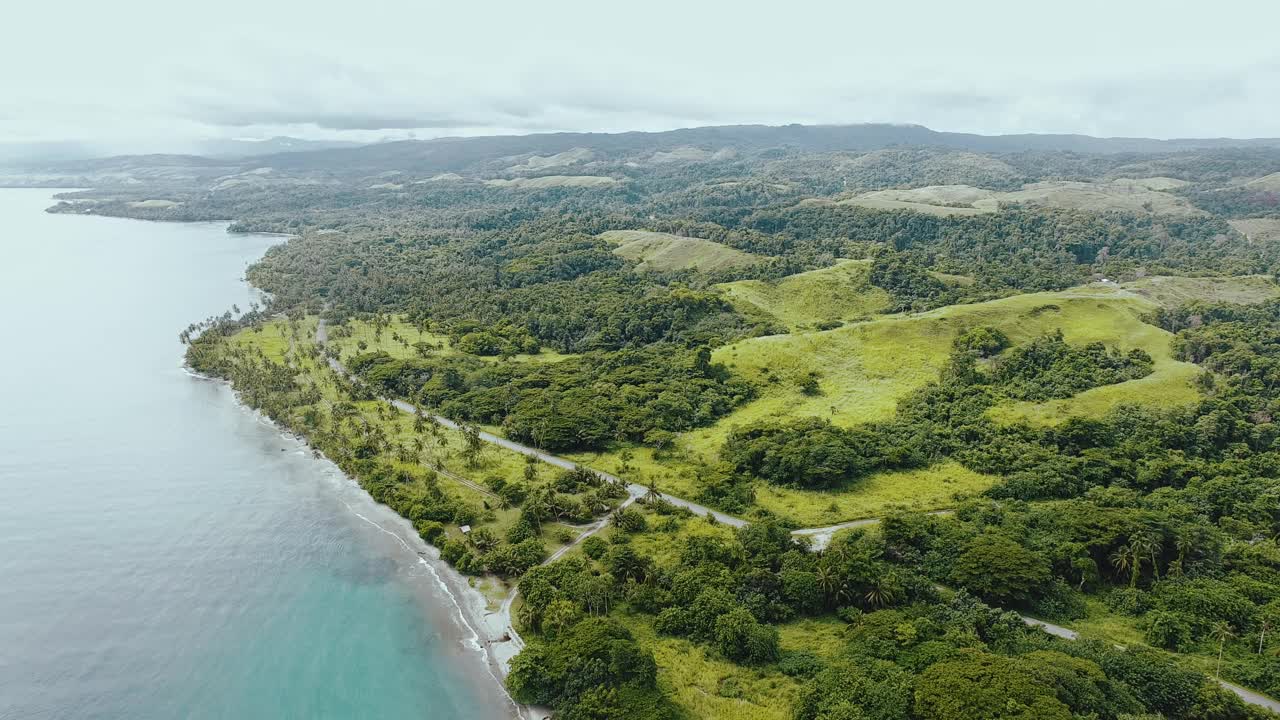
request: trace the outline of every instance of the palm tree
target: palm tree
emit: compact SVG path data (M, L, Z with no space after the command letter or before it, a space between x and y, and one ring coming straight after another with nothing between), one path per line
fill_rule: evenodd
M1133 570L1137 563L1133 558L1132 552L1129 545L1122 545L1114 551L1110 557L1110 562L1117 572L1122 575ZM1132 571L1131 578L1130 587L1134 587L1136 584L1137 573Z
M1155 580L1159 580L1158 559L1158 553L1162 546L1161 539L1149 531L1145 530L1131 535L1130 542L1134 555L1139 559L1137 563L1140 567L1141 559L1149 558L1153 569L1153 576Z
M827 600L830 600L835 593L838 583L838 579L836 574L828 564L824 563L818 565L815 574L817 584Z
M849 549L848 544L842 542L831 545L823 554L833 557L838 562L842 564L846 562L849 558Z
M856 593L854 589L850 585L847 580L841 582L835 593L835 598L838 604L842 599L848 601L852 600Z
M1219 652L1215 677L1220 680L1221 676L1221 667L1225 642L1230 638L1235 636L1232 627L1226 622L1220 621L1212 628L1212 634L1219 642Z
M1175 545L1178 555L1178 560L1180 568L1185 566L1185 561L1188 554L1194 547L1194 540L1190 533L1185 532L1179 534L1175 539Z
M647 484L646 492L644 496L645 503L651 503L661 498L661 494L658 490L656 481L652 481Z
M889 574L878 576L872 581L871 586L865 594L864 599L868 607L878 608L893 604L900 597L901 591L895 574Z
M1266 634L1272 627L1272 621L1268 620L1263 620L1260 625L1260 632L1259 639L1258 654L1262 654L1264 646Z
M528 512L536 525L539 532L541 532L541 525L543 516L547 514L549 510L549 505L546 499L544 491L540 489L531 494L524 505L525 512Z

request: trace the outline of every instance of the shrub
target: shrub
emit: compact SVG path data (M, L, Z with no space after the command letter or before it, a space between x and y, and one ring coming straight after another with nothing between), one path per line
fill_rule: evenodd
M716 646L724 656L734 661L749 664L760 664L775 661L779 653L779 634L777 629L771 626L763 625L745 608L738 607L716 619L714 634Z
M584 540L582 544L583 553L590 558L598 560L603 557L608 548L608 544L600 537L593 535Z
M1161 610L1156 610L1146 614L1142 622L1144 629L1144 639L1151 645L1165 649L1179 651L1189 644L1191 637L1191 625L1177 613Z
M830 488L861 477L885 466L888 462L880 439L867 430L839 428L817 417L787 423L758 423L733 431L721 449L721 455L736 471L753 475L774 484L810 488Z
M445 533L445 528L443 524L436 521L425 520L417 523L416 528L420 536L428 543L433 545L437 545L440 538Z

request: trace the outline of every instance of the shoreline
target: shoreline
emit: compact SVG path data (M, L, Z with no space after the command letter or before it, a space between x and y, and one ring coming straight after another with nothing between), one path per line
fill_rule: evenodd
M408 520L372 498L358 482L343 471L303 436L281 427L261 412L241 401L239 394L228 380L198 373L183 363L180 368L191 378L215 383L226 388L237 406L259 422L268 425L282 436L300 444L312 453L313 458L329 464L334 472L372 504L388 513L396 527L389 530L384 523L368 517L342 499L338 498L352 515L392 537L428 571L438 591L442 591L452 605L451 617L459 633L455 641L483 655L483 663L500 698L510 706L514 717L523 720L540 720L550 715L550 710L522 704L512 698L505 685L511 662L524 646L524 641L515 629L511 618L511 607L515 592L509 593L497 610L490 610L488 601L484 594L470 585L467 578L440 558L438 549L426 543L412 527ZM436 593L419 599L438 605L441 598Z

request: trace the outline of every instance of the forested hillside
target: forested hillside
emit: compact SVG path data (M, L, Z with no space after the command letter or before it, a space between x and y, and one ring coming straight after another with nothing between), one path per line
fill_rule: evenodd
M1280 696L1280 447L1275 415L1280 412L1280 236L1268 229L1280 216L1280 151L1271 144L960 136L889 126L870 128L709 128L667 134L563 135L376 146L270 156L230 174L73 193L54 211L233 222L232 230L291 233L247 273L271 298L266 309L194 326L185 334L193 367L231 379L246 400L305 436L417 527L460 571L518 590L517 627L529 641L506 680L515 697L572 718L796 718L801 720L1015 718L1257 718L1268 714L1220 688L1214 677ZM485 431L611 474L556 471L484 442ZM1084 638L1073 643L1028 626L1016 612L1066 625ZM740 528L696 516L673 499L698 502L744 521Z

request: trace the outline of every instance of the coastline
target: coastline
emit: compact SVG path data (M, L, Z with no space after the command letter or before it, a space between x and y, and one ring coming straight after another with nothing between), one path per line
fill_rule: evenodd
M490 610L487 598L469 583L467 578L440 558L439 551L421 538L408 520L372 498L356 480L345 473L303 436L281 427L260 411L244 403L230 381L198 373L183 363L181 369L192 378L216 383L230 392L237 407L310 452L315 459L329 465L328 470L356 490L370 503L386 513L387 519L372 519L338 497L351 514L393 538L428 571L438 592L417 598L430 604L439 604L441 591L452 606L451 618L458 633L452 640L483 656L483 663L499 697L511 708L512 716L521 720L542 720L550 715L549 709L525 705L513 700L504 683L512 661L524 646L524 642L512 624L511 607L515 592L509 593L497 610Z

